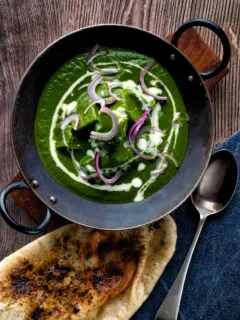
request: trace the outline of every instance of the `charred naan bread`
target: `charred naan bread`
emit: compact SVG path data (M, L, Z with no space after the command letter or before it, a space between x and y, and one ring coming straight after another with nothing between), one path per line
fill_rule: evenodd
M74 224L65 226L36 240L3 260L0 264L0 320L16 319L20 320L69 319L126 320L130 318L150 294L168 262L174 253L176 241L176 227L172 218L168 216L157 223L133 230L121 231L100 231L87 228Z

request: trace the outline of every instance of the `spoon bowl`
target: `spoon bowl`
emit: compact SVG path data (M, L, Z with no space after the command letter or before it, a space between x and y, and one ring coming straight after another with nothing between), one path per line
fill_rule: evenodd
M237 162L235 157L230 151L226 150L221 150L214 153L211 158L208 166L199 184L193 193L191 197L192 201L194 205L198 210L200 214L206 216L217 213L221 211L228 205L231 200L235 190L237 184L238 170Z

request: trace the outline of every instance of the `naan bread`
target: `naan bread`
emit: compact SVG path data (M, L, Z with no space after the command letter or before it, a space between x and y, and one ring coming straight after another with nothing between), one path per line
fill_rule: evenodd
M74 224L65 226L36 240L3 260L0 264L0 320L16 319L20 320L67 319L127 320L131 317L147 298L161 275L165 267L174 253L176 241L176 227L173 219L169 216L154 224L133 230L121 231L103 231L87 228Z

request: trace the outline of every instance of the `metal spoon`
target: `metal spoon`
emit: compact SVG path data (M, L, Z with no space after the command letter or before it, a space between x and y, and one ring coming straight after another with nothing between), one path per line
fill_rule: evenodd
M184 284L191 259L202 228L207 217L224 210L231 200L236 187L238 174L238 168L235 156L229 150L221 150L214 153L211 158L208 166L198 186L192 194L191 199L193 204L199 212L200 218L196 233L184 262L184 263L165 299L156 313L155 320L177 320Z

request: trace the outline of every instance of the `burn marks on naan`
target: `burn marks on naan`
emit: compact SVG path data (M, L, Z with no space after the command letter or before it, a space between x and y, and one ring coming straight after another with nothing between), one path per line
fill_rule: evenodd
M67 233L65 233L60 236L55 236L54 243L53 247L57 249L57 250L61 249L62 250L67 250L68 248L68 243L71 238L71 236Z
M53 268L52 268L47 272L46 277L47 282L51 281L55 281L59 282L63 280L69 273L71 270L71 268L67 266L63 266L58 263L56 263Z
M58 261L53 262L47 267L36 269L36 267L34 271L33 265L25 261L24 263L24 267L17 270L10 274L11 286L11 290L13 295L31 295L36 289L40 289L47 292L48 294L52 294L52 290L49 289L49 284L52 282L59 282L63 281L66 276L68 275L72 268L68 266L60 265Z
M79 312L80 310L81 309L77 306L74 306L73 309L73 313L75 314Z
M62 319L65 314L74 314L84 312L83 310L92 310L99 307L109 299L121 293L127 288L133 277L136 271L140 255L144 253L144 245L140 234L127 232L119 233L107 231L98 231L90 230L80 239L77 232L63 234L55 237L49 255L47 255L45 260L35 261L35 264L31 263L26 259L21 260L11 273L9 281L5 288L6 292L5 297L13 302L21 300L28 301L29 309L28 319L40 320L47 319ZM2 287L0 283L1 291Z
M83 249L84 254L86 258L86 259L90 259L93 255L94 251L93 253L93 249L90 243L91 242L87 242Z
M25 258L22 262L22 266L18 268L10 274L10 279L11 293L13 296L17 296L30 295L33 293L36 288L35 282L31 276L30 277L28 276L33 274L34 265L31 263L26 259Z
M30 282L28 278L24 276L17 274L12 274L11 277L11 281L13 293L14 292L19 295L28 294L30 287L29 289L29 284Z
M31 315L31 320L39 320L42 315L43 315L44 311L45 310L41 309L38 305L33 311Z

